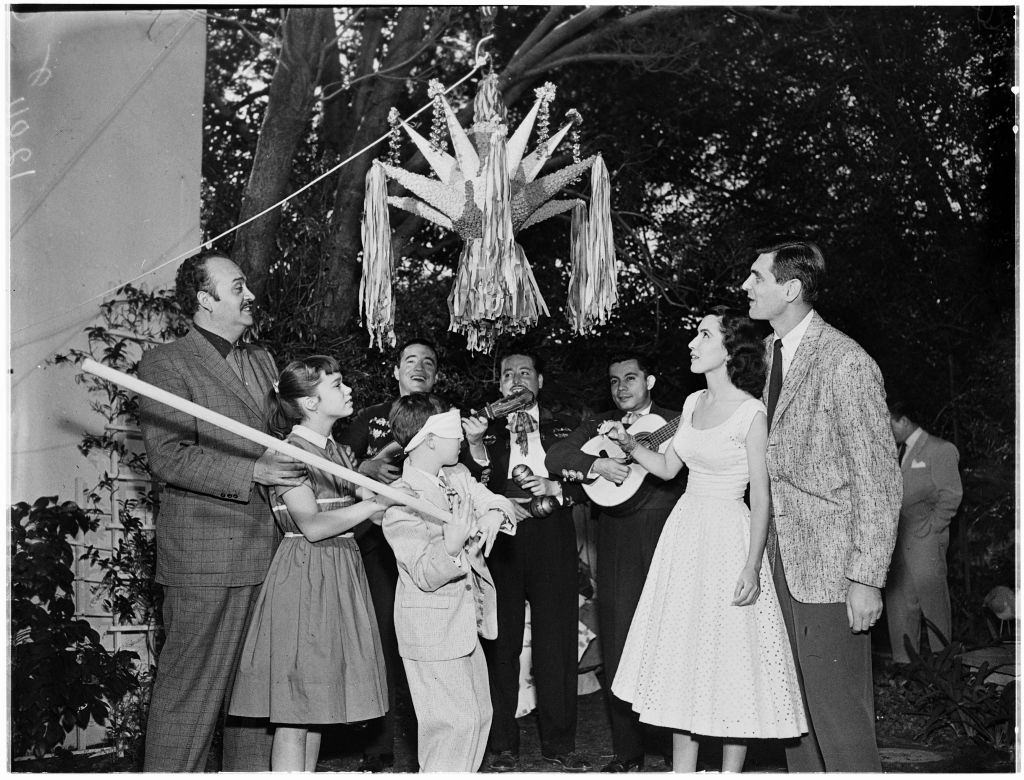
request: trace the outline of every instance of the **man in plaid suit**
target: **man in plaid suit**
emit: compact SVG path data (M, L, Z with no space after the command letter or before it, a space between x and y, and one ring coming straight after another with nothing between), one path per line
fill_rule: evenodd
M140 400L141 426L152 474L165 485L156 521L157 561L156 580L164 586L163 614L166 639L158 660L147 731L144 769L148 771L204 771L218 717L226 707L251 606L280 539L262 485L298 485L304 471L301 463L143 396ZM192 316L194 327L182 338L146 352L138 368L141 379L250 426L263 429L264 398L278 376L273 359L264 349L238 342L252 322L253 298L239 267L223 255L187 258L176 277L176 295L183 311ZM264 721L255 725L228 718L224 727L222 769L229 771L268 771L272 735Z

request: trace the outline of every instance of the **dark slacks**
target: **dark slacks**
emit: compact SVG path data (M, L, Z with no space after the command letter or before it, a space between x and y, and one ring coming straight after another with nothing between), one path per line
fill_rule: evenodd
M790 772L880 772L881 768L874 728L874 714L870 635L851 633L845 602L820 604L799 602L790 595L780 549L776 556L773 578L795 658L808 722L808 734L786 745L787 766Z
M520 522L515 536L499 535L488 560L496 591L498 638L484 642L487 658L493 713L489 742L491 751L519 751L519 730L515 719L525 618L525 602L530 602L533 675L536 693L541 751L547 755L574 751L577 718L578 588L578 559L571 510L563 509L546 518L530 518Z
M598 633L605 673L605 690L611 725L613 750L617 757L628 759L644 756L644 729L630 704L614 696L610 690L621 656L629 629L670 507L653 509L643 509L627 517L615 517L601 513L597 515L597 583Z
M159 655L147 727L144 768L148 772L204 772L218 717L226 711L252 607L260 586L220 587L164 587L163 613L166 641ZM269 771L273 735L265 720L226 717L224 726L222 770L227 771Z
M405 686L405 674L403 664L399 655L394 623L394 604L398 576L396 560L379 527L375 527L366 532L380 537L363 549L361 540L361 553L375 611L384 659L389 701L388 712L382 717L367 723L368 741L364 750L367 755L394 754L397 688L400 683Z

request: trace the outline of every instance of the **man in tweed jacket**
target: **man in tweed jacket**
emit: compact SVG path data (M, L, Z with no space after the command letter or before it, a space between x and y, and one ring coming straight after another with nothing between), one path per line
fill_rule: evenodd
M166 640L159 656L147 729L145 771L204 771L218 716L226 707L251 606L267 570L279 538L262 485L295 485L302 478L302 464L163 404L140 397L141 426L151 471L164 485L156 521L157 581L164 586L163 614ZM252 322L252 295L237 264L217 254L186 259L177 273L176 294L184 313L192 315L194 327L182 338L146 352L139 366L141 379L252 427L263 429L263 400L277 377L274 361L265 350L238 342ZM229 719L224 728L222 769L230 771L268 771L272 736L264 724L244 726Z
M882 377L876 364L857 343L823 321L812 307L826 269L819 247L807 242L784 242L760 251L742 288L748 293L751 318L769 321L775 333L765 341L769 357L769 377L765 391L769 425L767 464L771 483L772 517L775 535L773 574L803 687L810 732L786 750L789 771L881 771L875 736L869 631L883 612L881 593L895 542L902 489L889 422Z

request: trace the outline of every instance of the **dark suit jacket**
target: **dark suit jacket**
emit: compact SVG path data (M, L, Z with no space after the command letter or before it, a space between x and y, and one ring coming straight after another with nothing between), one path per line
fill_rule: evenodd
M623 416L622 410L614 409L596 416L586 419L571 433L548 449L545 464L549 471L563 479L569 478L571 472L586 476L599 456L583 453L580 448L589 440L594 437L601 422L608 420L620 420ZM597 507L602 514L615 517L627 516L642 510L653 509L665 509L666 513L672 509L683 491L685 483L684 470L672 480L664 481L648 473L635 495L618 506L609 508ZM650 412L670 422L679 416L679 412L652 403Z
M347 445L351 447L357 459L362 460L375 457L384 447L394 441L388 421L392 400L377 404L363 408L351 417L336 424L334 431L334 437L338 443Z
M156 520L157 562L156 581L170 586L235 586L259 584L263 580L280 537L263 490L253 482L254 465L266 448L206 422L145 397L140 397L141 427L152 474L167 486L162 492ZM264 430L264 405L252 395L211 343L194 329L179 340L147 350L140 363L139 374L143 380L258 430ZM274 361L266 350L250 345L245 348L258 382L259 397L265 397L277 375Z
M334 428L334 438L340 444L347 445L351 448L356 459L360 462L374 457L389 444L394 442L388 418L393 401L387 401L364 408L349 418L338 422ZM379 548L388 546L381 527L367 519L352 529L361 553L366 555Z
M513 486L507 475L509 464L511 439L505 418L490 422L484 440L490 463L486 468L478 464L469 452L468 447L463 448L461 459L473 475L491 490L500 495L526 495L525 491ZM539 429L542 445L547 453L559 441L567 437L574 429L574 420L567 415L554 413L541 406L539 410ZM585 499L585 495L579 485L565 482L559 473L551 473L550 478L563 482L563 495L566 503L577 503Z

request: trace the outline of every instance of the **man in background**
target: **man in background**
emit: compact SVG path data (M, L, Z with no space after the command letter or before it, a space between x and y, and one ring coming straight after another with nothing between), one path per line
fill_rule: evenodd
M891 428L899 448L900 469L903 479L903 496L899 519L899 530L885 591L887 618L893 661L899 663L909 663L906 642L918 652L923 618L931 623L927 631L929 647L935 652L951 639L951 615L946 558L949 542L949 526L961 502L963 491L958 465L959 453L953 444L927 432L913 420L909 407L900 400L889 404Z

